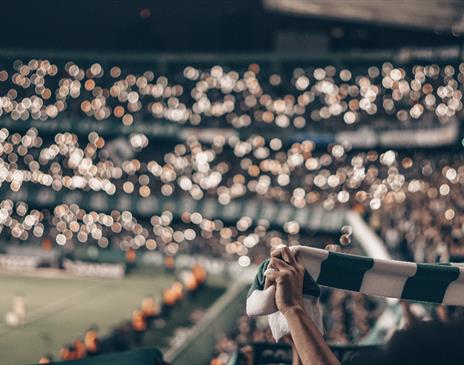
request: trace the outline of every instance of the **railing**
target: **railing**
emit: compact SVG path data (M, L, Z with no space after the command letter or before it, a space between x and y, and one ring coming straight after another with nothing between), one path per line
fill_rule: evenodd
M248 284L238 280L215 303L208 311L205 316L193 329L187 338L179 345L170 349L165 355L165 360L176 365L208 364L214 351L216 341L219 334L229 331L235 324L238 318L243 311L243 306L248 288Z

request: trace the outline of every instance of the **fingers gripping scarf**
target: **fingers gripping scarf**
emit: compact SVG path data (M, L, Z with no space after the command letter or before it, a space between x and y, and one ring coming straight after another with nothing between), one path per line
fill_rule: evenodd
M317 284L329 287L359 292L369 295L452 305L464 306L464 268L452 265L436 265L378 259L339 253L303 246L294 246L290 249L305 269L305 276L303 286L303 296L305 309L322 333L322 318L318 304L319 290ZM289 332L288 325L284 317L278 310L275 303L275 285L265 289L265 272L270 260L266 260L258 267L258 272L248 294L246 309L248 316L257 316L268 315L268 319L274 338L278 340Z

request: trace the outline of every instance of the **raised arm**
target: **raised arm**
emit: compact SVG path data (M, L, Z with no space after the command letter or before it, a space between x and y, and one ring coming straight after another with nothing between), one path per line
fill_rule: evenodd
M340 365L340 363L330 349L316 326L304 310L302 293L304 273L304 267L298 263L295 257L287 247L283 247L272 252L269 267L270 269L266 276L267 284L276 284L276 303L277 307L287 320L292 338L295 346L303 365Z

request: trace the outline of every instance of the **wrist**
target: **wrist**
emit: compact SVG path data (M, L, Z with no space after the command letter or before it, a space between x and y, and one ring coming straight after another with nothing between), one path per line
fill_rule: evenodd
M286 318L294 316L296 316L297 317L305 313L304 312L303 305L299 304L297 304L287 307L283 310L282 309L282 313Z

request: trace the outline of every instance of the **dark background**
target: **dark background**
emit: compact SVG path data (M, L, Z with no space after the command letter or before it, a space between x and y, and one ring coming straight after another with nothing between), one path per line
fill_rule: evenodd
M77 1L62 0L58 1L2 1L0 29L1 33L0 48L28 49L93 50L126 50L158 52L231 52L298 51L325 52L337 50L373 50L409 46L436 46L461 45L462 39L446 31L439 33L429 30L418 30L389 26L380 26L329 19L324 20L301 16L279 14L265 10L260 0L84 0Z

